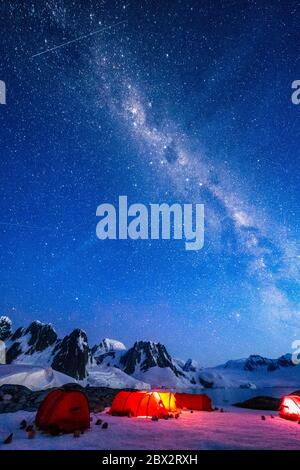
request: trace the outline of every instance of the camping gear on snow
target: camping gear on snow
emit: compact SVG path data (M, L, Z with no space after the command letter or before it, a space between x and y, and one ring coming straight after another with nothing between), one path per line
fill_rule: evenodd
M211 399L205 394L199 394L179 393L175 393L176 405L177 403L178 408L186 408L190 410L205 411L213 411L211 404Z
M27 435L28 439L33 439L35 437L36 433L36 431L34 430L30 430L32 431L27 432Z
M176 411L176 402L174 394L169 392L151 391L137 391L131 392L121 391L116 394L109 412L112 415L124 416L143 417L151 417L155 416L158 418L162 418L166 416L170 413Z
M289 395L282 398L281 403L279 409L279 413L280 417L287 419L294 420L299 420L300 418L300 397L296 395Z
M27 427L27 423L26 420L22 420L20 424L20 429L25 429Z
M54 434L59 434L60 432L69 433L79 430L84 430L90 427L90 419L89 404L86 395L80 391L65 390L59 389L51 392L45 397L38 410L35 421L37 427L47 432Z
M3 442L5 444L10 444L12 442L13 438L13 433L12 433L8 435Z

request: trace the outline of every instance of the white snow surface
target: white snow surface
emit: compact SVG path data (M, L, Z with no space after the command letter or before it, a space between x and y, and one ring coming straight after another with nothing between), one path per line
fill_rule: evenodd
M77 381L73 378L67 375L54 370L50 367L46 367L24 364L15 364L11 365L0 365L0 385L7 384L22 385L34 391L38 390L42 390L54 387L59 387L67 383L78 383L84 386L88 384L92 386L118 388L146 389L150 389L150 385L140 380L138 380L126 374L122 371L114 367L101 366L93 365L88 367L88 377L82 381Z
M59 387L67 383L74 383L77 381L69 376L56 371L49 367L32 366L28 365L14 364L12 365L0 365L0 386L4 384L22 385L34 391L47 389L54 387Z
M80 333L78 337L77 342L79 349L83 352L85 348L89 347L88 346L88 345L83 335Z
M175 389L194 388L190 381L186 377L180 376L177 377L173 371L169 368L161 368L157 366L152 367L145 372L141 371L137 366L133 375L136 379L144 381L148 383L154 388L170 388ZM197 389L202 387L198 384Z
M183 412L178 420L173 419L154 422L149 419L110 416L105 413L92 414L91 428L75 440L72 434L53 437L38 432L33 440L28 440L25 432L19 429L20 422L24 419L29 423L34 422L35 413L22 411L0 415L0 450L45 450L49 449L62 450L70 449L81 450L139 450L169 450L173 449L183 450L272 449L280 449L285 450L299 449L300 444L299 427L298 423L280 419L276 413L272 413L275 419L270 418L271 413L267 411L265 421L261 420L262 411L234 409L228 406L224 413L216 412ZM108 428L104 429L94 424L97 418L101 418L108 423ZM13 441L7 445L2 443L5 437L13 431Z
M117 340L108 338L104 338L100 343L98 346L96 353L94 354L95 356L109 352L116 351L124 351L126 350L126 346L121 342Z
M101 366L93 365L88 366L88 372L87 383L91 386L103 387L118 388L126 388L139 389L143 390L151 388L149 384L137 379L125 373L121 370L113 366L109 367L105 365Z

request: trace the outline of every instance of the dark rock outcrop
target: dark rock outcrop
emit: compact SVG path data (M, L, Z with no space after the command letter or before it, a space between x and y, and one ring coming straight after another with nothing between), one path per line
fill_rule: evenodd
M261 356L257 355L250 355L248 359L246 361L244 366L244 370L249 371L253 371L259 367L263 366L267 366L271 365L273 361L271 359L265 358Z
M50 389L39 391L32 391L25 387L20 385L2 385L0 388L0 413L11 412L15 412L21 410L32 411L36 411L48 393L56 389ZM67 384L60 388L67 390L82 390L88 398L90 410L94 412L102 412L105 408L110 406L115 396L119 390L105 387L88 387L84 388L76 384ZM4 400L3 397L9 395L12 397L8 400Z
M7 364L11 364L14 360L18 358L18 357L22 352L21 346L19 342L16 342L11 345L11 347L7 350L6 355L6 362Z
M279 408L281 399L268 396L258 396L249 399L243 402L237 403L236 402L233 406L250 409L263 410L277 411Z
M278 360L273 360L273 363L268 366L268 371L272 371L276 370L280 368L289 367L294 367L296 364L293 363L291 354L286 354L276 359Z
M52 354L53 358L51 365L53 369L68 375L78 380L83 380L86 376L86 368L89 357L89 351L87 335L82 329L75 329L71 334L67 336L55 346Z
M28 344L30 347L26 354L32 354L35 352L40 352L44 350L48 347L53 345L57 340L57 335L51 324L45 324L38 322L32 322L29 326L25 331L25 334L29 334L30 338Z
M1 316L0 319L0 339L1 341L5 341L11 336L12 332L12 323L10 319L6 316Z
M156 366L162 368L170 368L178 378L180 376L185 377L184 373L177 368L171 358L164 345L157 343L141 341L135 342L134 346L121 356L120 361L120 365L125 373L132 375L135 371L137 366L142 372L145 372L151 368Z
M214 382L213 381L209 381L200 376L199 379L200 384L204 387L207 388L212 388L214 384Z
M41 353L50 346L53 346L57 341L57 335L51 324L45 324L38 321L34 321L26 328L18 328L15 333L11 337L9 346L6 353L6 362L11 363L18 358L21 354L32 355L35 353Z
M244 370L249 371L253 371L261 367L266 367L267 371L270 372L277 370L284 367L292 367L296 365L292 361L292 354L286 354L276 359L271 359L267 358L257 355L250 355L246 361L244 366Z
M188 359L184 365L183 367L183 371L188 372L196 372L196 366L194 364L192 359Z
M96 364L101 365L104 361L104 360L108 358L109 359L114 360L116 355L115 352L107 352L109 353L105 353L98 356L94 356L93 359L95 360Z

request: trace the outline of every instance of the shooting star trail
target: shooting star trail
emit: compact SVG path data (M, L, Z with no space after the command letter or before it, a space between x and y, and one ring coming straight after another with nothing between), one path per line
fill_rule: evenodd
M0 226L9 227L14 227L30 229L45 230L50 230L50 228L33 225L24 224L18 223L12 223L0 222Z
M125 20L118 22L103 28L81 36L68 41L61 44L48 49L38 53L31 56L30 55L30 59L43 55L63 47L89 37L106 31L110 29L114 28L119 25L128 22Z

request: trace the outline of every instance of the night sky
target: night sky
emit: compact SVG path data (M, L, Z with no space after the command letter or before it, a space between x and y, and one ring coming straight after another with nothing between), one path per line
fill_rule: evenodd
M300 339L300 255L299 246L300 222L299 107L291 102L291 83L300 77L299 22L300 7L294 1L194 1L190 0L138 1L91 0L79 1L48 0L23 2L15 1L0 2L0 79L7 83L7 104L0 107L0 313L11 317L15 326L26 325L34 319L53 323L60 337L78 326L86 330L91 345L105 337L117 338L130 347L136 339L161 341L173 356L185 359L192 357L205 366L255 353L273 357L291 351L292 340ZM119 195L127 195L130 203L203 203L205 207L205 245L201 251L185 251L183 241L98 240L96 236L96 207L105 201L117 205ZM62 47L38 54L68 42Z

